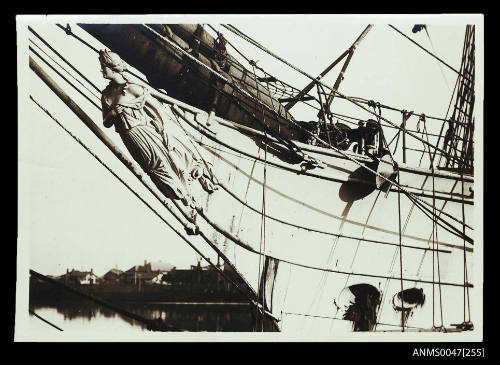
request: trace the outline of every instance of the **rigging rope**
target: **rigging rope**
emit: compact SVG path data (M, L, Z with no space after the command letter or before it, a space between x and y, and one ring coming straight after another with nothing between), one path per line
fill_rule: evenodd
M176 229L154 208L121 178L88 147L68 130L53 116L44 108L30 95L31 100L49 116L53 120L96 159L102 165L125 186L139 199L172 230L190 246L198 254L213 267L227 280L234 285L236 289L242 293L252 304L256 304L253 298L248 295L248 292L242 289L230 278L207 257ZM161 201L170 213L179 220L178 216L174 213L171 208L166 205L164 201ZM234 270L234 268L224 255L223 258L225 262L227 262ZM208 239L205 235L201 234L206 241ZM145 183L143 179L139 178L141 182ZM211 246L213 249L213 244L209 243ZM235 272L239 272L236 269Z
M182 52L189 58L220 78L224 81L229 83L227 79L216 71L209 67L204 64L181 48L176 44L172 42L157 32L153 29L144 24L143 26L160 37L175 48ZM351 160L360 166L364 168L373 173L392 185L395 184L394 182L389 180L385 177L381 175L347 155L342 151L330 145L330 147L345 157ZM327 145L329 144L322 140L305 129L301 126L290 120L289 122L303 130L314 138L323 143ZM237 90L251 98L254 99L251 95L242 90L237 86L231 83L230 84L232 85L234 90ZM400 128L391 122L384 118L380 118L383 120L394 126L395 128L400 129ZM259 100L254 100L269 110L270 108ZM359 106L363 109L375 115L374 113L367 109L359 105L355 102L351 100L354 104ZM316 81L331 90L331 88L324 84L319 81ZM417 197L414 197L419 200L425 204L427 204L427 202L421 200ZM430 146L442 152L445 152L434 146ZM287 142L292 143L292 147L299 148L290 141ZM413 193L408 192L403 188L401 190L409 194ZM337 91L335 92L342 96L344 96ZM61 25L57 25L63 29L64 29ZM273 109L271 112L276 113ZM410 132L408 134L413 136ZM92 46L91 48L95 50ZM345 97L349 100L351 99ZM416 138L420 140L417 136ZM283 138L280 139L284 140Z
M266 159L267 161L267 156ZM399 182L397 183L399 184ZM401 185L397 185L399 186ZM464 284L465 286L465 283Z
M85 45L96 52L97 53L99 53L99 50L98 50L80 37L73 33L69 24L68 23L66 27L64 27L60 24L56 24L56 26L62 29L66 34L71 36L78 40Z
M355 272L350 272L339 270L335 270L301 263L294 261L289 260L284 258L264 253L263 256L293 265L300 267L321 271L338 273L341 274L361 276L365 277L384 278L394 279L395 278L383 275L370 274ZM237 245L247 250L256 254L260 254L258 250L254 249L252 246L229 233L218 225L217 223L211 221L202 211L198 213L216 230L223 235L231 240ZM413 281L425 283L432 283L432 281L426 280L403 278L404 281ZM462 287L462 284L454 283L447 283L440 283L443 285L455 286ZM472 287L474 286L471 284L467 283L467 286ZM202 234L202 231L199 232Z
M308 231L341 238L345 238L353 240L359 240L365 242L375 243L385 245L399 246L399 243L378 240L366 238L365 237L355 236L338 233L324 231L298 225L266 214L266 218L289 226ZM243 201L227 187L224 183L220 182L220 186L230 195L243 205L255 212L260 214L258 209ZM406 245L403 244L403 247L408 248L428 251L432 251L432 249L425 247ZM452 253L448 250L440 250L440 252L445 253ZM452 247L457 248L461 248L461 246L456 246L450 245ZM445 244L443 245L448 245L450 244Z
M282 260L278 258L275 258L276 259L290 263L291 263L290 261ZM234 240L234 238L233 237L233 241L238 244L239 243L238 240ZM301 266L308 267L308 265L307 265L303 265ZM300 264L294 263L292 264L296 264L300 266ZM243 247L248 246L244 244ZM333 271L332 269L332 272L339 272L337 271ZM358 163L355 159L354 161L357 163ZM273 258L275 257L270 256L268 256ZM360 274L363 275L368 275L366 274ZM360 273L356 273L354 275L358 274ZM407 279L405 280L409 280L411 279ZM452 284L450 285L454 285L456 284ZM403 190L402 188L401 190ZM368 276L370 276L369 274Z
M46 41L35 31L29 26L28 25L28 29L54 53L76 72L81 77L86 81L95 89L100 92L102 91L94 84L65 58L58 52ZM97 52L99 52L97 50L86 43L85 44L93 49Z
M241 151L227 144L213 136L207 133L204 130L196 129L201 132L205 135L211 139L224 146L238 152L256 159L263 160L260 158L252 155L243 151ZM414 196L414 194L407 192L405 189L401 188L401 191L404 191L411 201L418 201L417 205L419 209L423 211L425 215L429 216L425 211L429 212L429 209L423 206L421 203L432 206L432 205ZM439 225L449 232L462 238L461 233L453 226L442 218L440 217L437 218L457 232L454 233L445 227L440 224ZM270 164L277 167L296 172L296 170L290 168L273 162L267 162ZM441 213L447 216L461 224L463 223L447 213L442 211ZM318 175L307 173L303 173L307 175L329 179L325 177ZM473 243L472 239L467 236L468 242ZM192 125L185 117L184 119L188 124ZM395 182L394 185L399 186ZM370 171L374 171L368 168Z
M73 84L73 86L74 86L74 85Z
M316 78L299 69L280 57L270 51L238 30L233 26L221 25L224 27L247 41L267 53L284 63L288 66L305 76L314 81L320 84L325 87L339 97L343 98L347 100L373 115L376 116L376 114L361 105L351 97L345 95L323 83ZM407 131L405 133L422 142L427 143L421 139L421 138ZM385 118L380 118L390 124L394 127L400 129L402 129L398 126ZM443 153L447 153L436 146L430 146L434 149ZM297 124L290 120L289 122L295 125ZM310 134L310 132L306 130L303 131ZM297 127L302 128L301 125ZM452 159L456 159L453 156ZM317 139L321 141L318 137ZM332 148L336 147L330 146ZM323 143L327 142L322 141Z
M467 290L464 290L464 323L471 322L470 307L469 292L468 288ZM468 279L467 278L467 263L466 252L464 252L464 283L466 283ZM464 202L462 202L462 219L465 220L465 213ZM466 304L465 300L467 297L468 311L468 317L469 317L468 321L465 320L466 318ZM462 193L463 195L464 187L464 183L462 179ZM463 228L464 232L465 230L465 225ZM464 247L465 245L465 239L464 241Z
M261 235L262 248L263 252L266 252L266 192L267 168L266 164L267 160L267 143L265 143L264 152L265 158L265 162L263 168L263 172L264 178L263 176L262 193L262 206ZM266 265L265 259L263 263L261 284L262 296L262 307L265 307L266 281L267 273L263 273ZM262 317L262 325L261 330L264 331L264 323ZM269 263L266 269L269 270Z
M433 326L431 327L435 328L435 283L434 285L435 277L435 254L433 250L432 255L432 277L433 281L432 288L432 318ZM435 248L436 234L436 228L437 230L435 219L433 219L433 223L431 235L432 235L432 245L433 249ZM431 162L431 169L433 170L434 168ZM434 176L433 178L433 185L434 183Z
M259 297L262 296L262 307L266 306L265 305L264 298L265 287L264 278L264 272L265 258L262 264L263 252L265 253L265 246L262 250L263 242L265 239L265 233L263 233L263 229L265 229L265 177L266 171L267 151L267 140L264 141L266 150L265 155L265 161L263 166L264 176L264 183L262 186L262 203L261 222L260 233L259 250L258 273L257 284L258 282L258 293ZM252 64L254 80L256 84L256 88L257 98L260 98L259 91L255 69L255 64ZM261 331L264 332L264 322L262 317L261 320ZM256 328L258 331L258 325L259 317L256 318L257 322ZM255 110L257 110L257 102L255 105ZM264 116L264 110L262 107L262 112ZM265 125L265 120L263 120L263 124Z
M412 203L405 221L403 228L399 228L400 236L405 233L416 205ZM381 303L377 315L377 319L381 316L384 303L384 299L388 290L389 284L389 280L386 280L384 287L382 291L381 299ZM394 267L395 265L398 252L397 247L394 251L389 268L389 273L393 274ZM399 189L398 191L398 208L399 226L400 224L400 204ZM422 262L424 257L428 250L425 250L422 256ZM422 184L422 188L424 188L427 177ZM417 278L420 271L420 266L417 272ZM400 247L407 247L400 243ZM434 253L435 249L434 248L430 250ZM384 142L387 146L387 143L384 137ZM403 294L401 294L401 298L403 298ZM401 263L399 267L402 267ZM399 276L402 277L402 274ZM401 250L400 253L401 256ZM402 256L401 259L402 262Z
M440 69L442 76L448 89L448 91L451 91L450 87L446 78L444 74L443 67L442 69L441 63L438 62L438 65ZM425 26L424 29L427 36L432 49L435 54L436 52L434 46L427 28L427 26Z
M366 120L360 118L334 112L331 112L332 115L345 122L353 125L358 126L358 123L354 122L355 121L364 121ZM381 123L381 126L392 129L398 129L390 125ZM428 133L429 136L438 137L439 137L439 134ZM417 133L421 133L417 130L408 129L406 130L412 132ZM426 115L426 118L430 119L430 117ZM349 118L353 120L344 119ZM440 153L435 152L438 154Z
M389 28L390 27L403 36L409 40L423 50L430 55L435 58L460 76L464 77L466 77L462 74L457 70L429 51L420 45L412 39L411 38L407 36L392 25L389 24Z
M31 314L39 319L44 322L48 324L54 328L55 328L60 331L62 331L64 330L55 325L49 321L40 316L30 309L29 312Z
M268 86L269 95L272 95L269 85L269 79L276 80L272 82L278 82L287 87L297 94L301 92L299 89L279 79L265 71L264 69L256 65L255 61L251 60L247 57L239 50L228 40L224 38L227 43L228 44L253 67L261 71L264 75L265 80ZM235 67L242 70L245 70L243 66L238 62L233 61L230 56L228 58L228 62ZM292 97L295 95L291 92L286 92L285 89L280 89L276 86L272 86L277 90L281 91L285 95ZM223 34L217 30L209 24L207 25L219 36ZM319 110L320 109L310 104L305 101L303 101L304 104L315 109ZM316 100L313 95L307 94L303 94L312 97ZM251 84L247 86L253 87ZM281 104L278 106L281 107ZM273 102L273 100L270 101Z
M401 292L400 290L401 297L400 295L402 309L401 312L401 322L402 330L404 333L405 329L405 325L404 300L403 277L403 267L402 248L402 244L401 237L402 239L401 224L401 210L400 193L400 189L398 189L398 213L399 235L399 246L400 268L400 284ZM398 185L399 183L399 173L398 175Z
M31 51L37 56L58 75L76 90L93 105L98 109L101 110L101 108L92 100L79 89L70 81L63 75L37 52L30 46L29 45L29 50Z
M308 314L304 313L290 312L283 311L282 313L287 315L291 315L308 317L326 319L336 320L345 321L350 321L350 320L342 318L328 316L316 315ZM376 325L392 326L396 327L400 327L402 325L398 324L393 324L389 323L377 322ZM423 328L410 326L406 326L407 328L418 329L425 329Z
M65 79L69 84L75 88L81 93L81 91L79 90L71 83L66 79ZM46 62L45 59L44 61ZM56 69L55 71L57 72ZM62 75L61 76L64 78ZM100 109L99 106L98 108ZM50 65L49 64L49 66L50 66ZM53 68L53 67L52 66L52 68ZM85 95L84 94L84 96L85 96ZM88 97L87 96L87 98L88 98ZM95 104L94 103L94 105L95 105ZM175 203L175 202L174 201L174 203Z
M72 78L77 82L86 90L100 101L100 97L91 90L86 86L78 79L73 75L65 68L46 52L38 45L32 40L30 39L28 40L36 47L47 57L58 66L59 66L59 68L63 70Z
M318 141L328 145L328 143L322 140L301 126L291 119L287 119L285 116L281 116L274 110L260 100L256 99L238 86L231 82L225 77L202 62L183 49L174 42L168 39L145 24L141 24L146 28L175 48L196 63L218 77L223 81L230 85L244 95L260 104L274 114L286 120L291 124L308 134L309 134ZM364 107L350 97L348 97L326 85L312 76L298 69L292 65L290 65L292 67L312 80L314 80L336 94L343 97L367 112L376 116L372 111ZM422 142L425 143L421 138L414 134L407 131L405 133ZM382 117L381 119L399 129L402 129L387 119ZM436 146L430 146L434 149L446 153L445 151ZM341 153L336 147L329 145L329 147ZM277 58L284 62L289 65L287 61ZM451 157L451 159L456 159L455 157Z
M367 104L369 107L373 100L360 97L352 96L347 96L343 95L343 96L338 95L337 98L348 100L350 99L357 102L365 104ZM397 112L402 112L406 109L389 106L378 102L377 101L377 106L380 106L381 109L385 109ZM449 121L445 118L443 118L435 116L427 115L426 113L426 117L433 120L446 122ZM387 127L394 128L392 125L383 125ZM424 114L416 112L413 114L417 115Z
M440 270L440 265L439 252L436 252L437 265L438 283L439 294L440 314L441 324L439 328L441 330L445 329L444 328L443 313L442 309L443 305L442 298L441 281ZM433 218L434 224L434 228L433 229L435 236L436 247L439 249L438 232L437 227L436 214L434 214ZM433 175L433 191L435 191L434 184L435 184L434 177ZM435 207L435 198L433 198L433 207ZM432 167L431 166L432 172L434 172L434 168ZM434 278L433 277L433 282L434 282ZM433 284L434 287L434 283Z

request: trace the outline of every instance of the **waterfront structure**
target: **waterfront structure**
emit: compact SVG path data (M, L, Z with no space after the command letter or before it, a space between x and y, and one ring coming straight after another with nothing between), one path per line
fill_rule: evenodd
M73 269L70 272L68 268L66 274L65 274L57 278L67 284L74 285L93 285L98 283L98 278L93 272L93 268L89 271L80 271Z
M110 283L118 283L120 282L120 278L123 272L124 271L114 268L116 269L111 269L103 275L100 279L101 282Z
M161 283L161 278L171 270L176 268L174 266L167 263L157 262L147 262L145 259L143 265L135 265L129 269L125 271L120 274L119 278L122 283L127 283L136 285L143 284L157 284Z

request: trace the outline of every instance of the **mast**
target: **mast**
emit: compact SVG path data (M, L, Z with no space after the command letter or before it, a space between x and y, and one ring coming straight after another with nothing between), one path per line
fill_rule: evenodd
M348 57L344 63L342 70L339 74L337 80L333 89L337 90L338 87L343 78L343 75L348 65L356 47L371 29L374 26L370 23L363 31L349 48L345 51L332 63L314 80L309 83L292 101L285 105L285 109L289 110L306 94L313 88L317 82L328 73L335 66L344 58L348 55ZM327 105L327 109L333 100L334 95L334 91L332 91L328 98Z
M473 115L475 96L474 86L475 74L475 25L467 25L466 30L460 72L458 79L458 89L452 116L448 122L448 129L444 137L443 144L443 149L447 152L444 161L440 158L439 164L439 168L454 171L468 173L473 173L473 163L474 147L473 143L474 125L474 119Z

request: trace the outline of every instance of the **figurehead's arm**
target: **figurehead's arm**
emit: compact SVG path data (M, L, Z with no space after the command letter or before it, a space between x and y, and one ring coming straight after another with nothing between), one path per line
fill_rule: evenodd
M102 111L103 115L103 124L106 128L110 128L114 123L114 118L117 114L116 110L111 108L105 95L104 91L101 98Z
M103 123L106 128L110 128L114 124L114 120L113 120L116 115L115 111L114 110L110 110L104 118L103 121Z

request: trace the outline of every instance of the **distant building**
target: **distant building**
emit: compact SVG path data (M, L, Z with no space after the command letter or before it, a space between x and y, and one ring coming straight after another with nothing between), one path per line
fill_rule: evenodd
M168 263L160 261L151 262L147 263L145 260L145 264L149 265L152 271L158 271L167 272L175 268L176 267Z
M93 272L93 268L89 271L80 271L72 269L70 272L68 268L66 274L62 275L58 279L63 281L67 284L78 285L93 285L97 283L98 278Z
M145 260L143 266L136 265L121 274L120 277L121 281L127 283L131 283L136 285L145 284L161 284L165 282L162 275L165 275L171 270L176 268L173 265L159 261L160 262L149 262L149 263Z
M111 269L100 278L100 281L108 283L116 283L120 282L123 271L118 269Z
M201 287L209 291L218 291L224 288L225 279L212 265L202 266L199 261L197 265L191 265L190 269L179 269L181 270L174 269L168 272L168 273L164 279L170 284L177 287L192 288ZM224 271L223 267L219 267L220 269ZM226 275L229 272L225 272Z
M164 272L160 273L150 281L154 284L166 285L170 285L170 284L167 279L167 274L169 273L162 273Z

